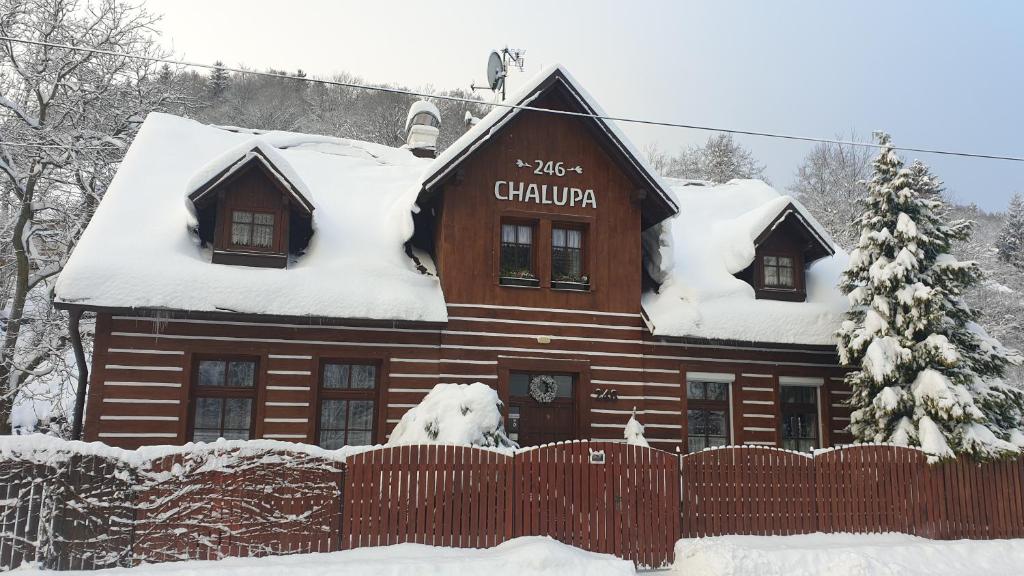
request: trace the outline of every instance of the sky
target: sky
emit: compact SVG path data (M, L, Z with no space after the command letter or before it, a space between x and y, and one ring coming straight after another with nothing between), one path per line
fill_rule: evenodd
M164 43L179 57L198 62L296 70L323 77L345 70L369 81L421 88L447 89L483 83L489 51L506 46L526 50L524 73L510 72L510 90L547 64L562 63L610 115L727 128L823 137L854 134L864 141L876 130L888 131L897 145L1023 157L1024 151L1024 1L791 1L755 2L630 0L626 1L414 1L147 0L149 10L165 16L159 25ZM1024 192L1024 163L909 154L930 164L956 199L992 211L1003 210L1014 192ZM739 135L737 139L767 166L767 177L779 188L788 187L811 144ZM654 142L669 151L705 141L709 133L692 130L622 125L640 148Z

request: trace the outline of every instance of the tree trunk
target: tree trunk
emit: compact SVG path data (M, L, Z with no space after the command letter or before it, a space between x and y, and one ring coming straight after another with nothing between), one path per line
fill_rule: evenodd
M14 292L11 299L10 313L7 319L7 326L0 355L0 388L3 392L0 402L0 435L12 435L11 415L16 392L13 385L15 378L15 355L29 287L30 265L27 248L24 242L24 233L32 218L31 208L35 179L30 177L20 203L20 208L14 228L12 241L16 264Z

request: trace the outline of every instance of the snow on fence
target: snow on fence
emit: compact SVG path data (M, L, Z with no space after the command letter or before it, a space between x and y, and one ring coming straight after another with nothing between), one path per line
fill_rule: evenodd
M846 532L861 533L900 532L936 539L1024 538L1024 459L980 464L966 459L929 465L925 453L915 449L886 445L859 445L820 451L814 456L767 447L739 446L706 450L681 457L683 537L697 537L739 534L762 535L787 535L817 532Z
M246 443L232 442L131 451L36 436L7 438L0 442L0 571L31 561L50 569L94 569L170 560L203 559L337 550L343 463L299 446L280 443Z

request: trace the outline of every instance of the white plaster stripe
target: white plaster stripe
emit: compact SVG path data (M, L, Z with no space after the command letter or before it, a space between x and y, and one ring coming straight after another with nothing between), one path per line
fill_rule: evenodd
M264 434L263 437L267 439L304 439L308 436L304 434Z
M832 432L835 433L840 433L844 434L849 432L843 429L833 429Z
M154 387L181 388L181 383L159 382L146 382L124 381L104 381L104 386L112 386L123 387L127 386L132 387Z
M443 373L438 375L441 378L448 378L471 379L496 379L499 377L496 375L491 375L487 374L483 375L461 374Z
M751 400L744 400L742 401L744 404L759 405L773 405L774 401Z
M679 370L646 368L640 367L635 368L627 367L599 366L592 366L591 371L599 370L610 371L626 371L639 372L662 373L679 375L680 371Z
M833 416L832 418L833 420L842 421L850 421L851 419L850 417L846 416Z
M180 404L180 400L176 399L153 399L131 398L104 398L102 402L107 403L134 404Z
M750 414L744 413L746 414L741 415L746 418L772 419L776 417L771 414Z
M438 329L420 328L395 328L360 326L334 325L317 325L261 322L193 319L170 318L172 319L160 319L160 322L188 324L216 325L254 327L270 327L296 329L327 330L379 332L437 333ZM153 322L154 318L142 317L135 317L115 316L114 319L136 320Z
M313 356L309 355L296 355L274 354L268 354L268 359L284 359L307 360L311 360Z
M852 391L846 390L839 390L833 389L829 392L836 395L852 395Z
M168 371L179 372L183 371L182 367L176 366L150 366L128 365L106 364L105 369L131 370L148 371Z
M427 394L432 390L429 388L425 388L421 389L417 388L388 388L387 391L393 393L418 393Z
M680 443L683 441L680 439L663 439L651 438L647 439L649 443L653 442L662 443Z
M514 338L531 340L535 341L539 338L544 337L550 338L551 342L567 341L568 342L590 342L616 344L639 345L646 343L639 339L623 339L601 338L570 336L563 336L548 334L520 334L466 331L441 330L440 333L444 335L453 336L489 337L498 338Z
M400 419L387 419L386 422L390 424L392 424L400 422Z
M681 415L681 411L644 409L644 410L635 410L636 415ZM609 409L591 408L589 412L604 414L627 415L633 414L634 410L623 410Z
M777 442L771 441L746 441L743 443L747 445L766 446L775 446Z
M830 380L835 381L844 381L845 379L845 377L829 377Z
M99 420L114 421L179 421L179 416L133 416L111 415L101 415Z
M643 327L637 326L610 325L600 324L584 323L541 321L518 320L510 319L500 319L484 317L449 316L449 321L489 322L526 325L550 326L561 327L573 327L622 330L631 330L638 331L643 330Z
M336 346L439 349L460 350L471 350L536 354L551 354L581 356L592 356L705 362L716 359L707 357L653 355L645 354L576 350L458 345L421 344L362 342L345 342L291 339L188 335L121 332L112 332L111 336L139 338L222 341L233 342L249 342ZM796 362L781 362L774 360L717 359L736 364L761 364L778 366L823 367L837 367L837 364L831 364Z
M269 401L264 403L266 406L275 407L306 407L310 406L308 402L271 402Z
M134 433L99 432L98 437L117 438L177 438L177 433L144 433L142 432Z
M419 404L404 404L394 403L390 403L386 405L389 408L412 408L418 405Z
M830 405L832 406L830 407L841 408L850 408L844 404L838 403L834 403Z
M265 418L264 421L271 423L307 423L309 419L305 418Z
M395 363L437 363L441 361L437 359L417 358L390 358L390 362Z
M735 382L736 375L732 373L709 372L695 371L686 371L686 377L688 381L706 381L718 383L731 383Z
M778 380L780 385L791 386L820 386L824 385L824 378L816 377L788 376L779 376Z
M448 363L463 364L494 365L498 365L498 361L494 360L475 360L453 359L442 359L438 362Z
M310 390L310 386L291 386L273 385L266 386L266 390L289 391L306 391Z
M549 312L588 315L609 316L635 318L639 318L642 316L637 313L626 313L610 312L587 310L527 307L478 304L468 304L448 303L446 307L453 308L471 308L494 309Z
M644 428L681 429L681 425L677 424L659 424L653 423L651 424L644 424ZM613 424L595 423L591 423L591 427L598 428L624 428L626 424Z
M441 347L436 344L414 344L392 343L383 344L376 342L348 342L292 339L219 336L167 334L135 333L130 332L111 332L111 336L141 338L220 341L231 342L256 342L278 344L290 344L335 346L405 348L420 348L437 349Z
M745 373L740 374L745 377L758 378L772 378L772 374L765 374Z
M267 370L267 374L278 375L311 375L311 372L307 370Z
M600 380L592 379L590 382L593 384L597 384L609 386L642 386L657 387L680 388L679 384L671 383L660 383L652 382L630 381Z
M141 354L168 355L184 355L184 351L170 350L143 349L121 348L109 348L107 352L114 353Z
M760 427L744 427L743 430L753 432L774 432L775 430L774 428Z
M429 374L407 373L390 373L387 375L391 378L431 378L435 379L440 377L440 374Z
M760 387L742 386L742 390L746 391L763 392L772 392L775 390L770 387Z

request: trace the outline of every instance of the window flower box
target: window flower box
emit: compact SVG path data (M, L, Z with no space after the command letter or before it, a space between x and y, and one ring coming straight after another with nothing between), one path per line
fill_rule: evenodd
M503 276L499 278L499 284L504 286L527 287L539 287L539 281L537 278L523 277Z

